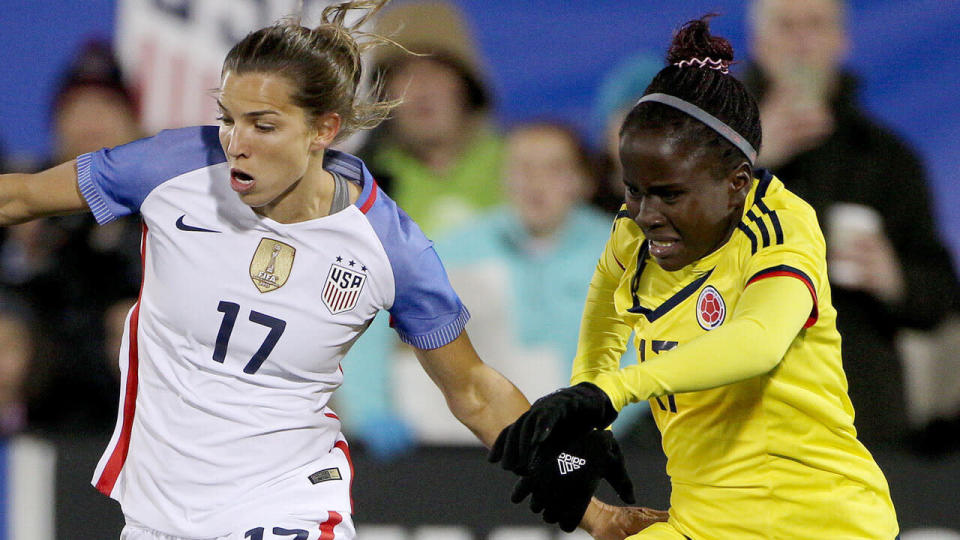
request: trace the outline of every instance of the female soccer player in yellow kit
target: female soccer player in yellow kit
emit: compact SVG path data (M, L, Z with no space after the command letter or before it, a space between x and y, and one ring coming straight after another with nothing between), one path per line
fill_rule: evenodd
M544 496L562 486L557 468L554 452L557 440L571 440L594 429L603 429L626 404L648 399L662 436L672 488L669 518L628 538L642 539L895 539L899 529L885 478L865 447L857 441L826 270L824 239L813 210L772 175L752 168L762 136L756 102L727 70L734 54L727 40L710 36L706 18L687 23L673 40L667 62L622 125L620 151L627 197L590 285L571 382L576 385L543 398L501 434L490 457L524 476L525 487L547 514L563 504ZM621 369L618 360L632 329L640 363Z

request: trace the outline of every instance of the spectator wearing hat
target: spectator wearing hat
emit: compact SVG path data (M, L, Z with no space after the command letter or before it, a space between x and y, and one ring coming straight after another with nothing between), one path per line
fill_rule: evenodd
M51 118L54 135L54 149L53 162L60 163L87 152L117 146L136 139L142 136L138 118L138 104L134 94L125 82L121 71L110 46L102 41L91 40L84 45L63 74L52 103Z
M502 139L492 126L489 115L490 95L484 83L476 48L461 13L448 2L426 1L402 3L384 12L376 25L375 32L389 37L418 56L407 54L398 48L382 53L373 60L382 74L383 91L391 98L404 101L395 111L392 118L375 131L359 154L371 168L378 182L418 223L428 235L434 235L467 219L483 209L501 202L503 195L497 181L503 152Z
M93 218L86 215L41 219L8 228L0 252L0 285L5 285L35 313L36 332L45 337L36 355L36 400L31 402L31 425L44 430L109 429L115 416L116 381L103 359L103 312L115 301L137 293L140 277L138 220L120 220L105 227L93 227ZM65 69L51 103L50 117L54 142L50 163L61 163L88 152L123 144L141 136L136 98L125 82L109 44L92 39L82 46Z

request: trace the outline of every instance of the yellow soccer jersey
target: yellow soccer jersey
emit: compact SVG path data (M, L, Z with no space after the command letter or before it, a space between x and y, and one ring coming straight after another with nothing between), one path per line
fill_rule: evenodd
M827 278L824 240L813 209L767 173L752 185L740 226L720 249L680 270L667 273L648 254L642 232L624 211L620 213L591 283L571 383L590 381L600 385L619 409L628 402L647 399L662 435L672 486L670 524L692 539L725 538L871 538L892 540L899 531L886 480L866 448L857 440L841 361L840 344ZM762 318L753 321L753 333L739 330L752 324L739 301L750 286L753 301L763 292L760 313L787 311L777 304L789 299L795 305L812 305L808 319L796 335L771 335ZM640 363L620 370L619 358L632 329ZM783 344L771 361L758 361L749 352L778 340ZM801 324L794 311L795 328Z

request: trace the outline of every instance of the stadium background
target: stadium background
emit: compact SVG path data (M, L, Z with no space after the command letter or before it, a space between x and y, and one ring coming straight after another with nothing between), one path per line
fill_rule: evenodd
M612 0L573 2L558 0L456 0L469 18L496 96L497 117L505 124L535 116L550 116L568 120L593 135L598 125L591 108L598 81L614 64L639 50L661 55L674 27L709 10L723 14L714 22L717 32L730 37L741 58L746 51L745 6L743 0L702 0L679 2L644 0ZM940 226L956 260L960 260L960 191L956 190L960 166L960 110L954 102L960 91L960 3L952 0L851 0L849 18L853 44L849 65L864 79L864 102L871 113L905 137L924 157L930 174ZM0 139L14 158L41 161L50 147L48 108L58 74L78 46L91 35L112 39L138 12L167 12L167 16L155 17L149 21L162 28L174 12L189 13L188 21L212 46L189 49L186 62L208 57L216 65L232 39L289 11L293 0L42 0L6 0L0 22L0 47L4 57L0 67ZM184 115L182 110L166 117L170 125ZM131 73L137 72L128 53L124 55ZM321 3L306 1L307 8ZM125 8L118 17L118 4Z
M21 163L42 163L50 148L48 108L59 74L75 50L91 36L113 40L119 45L129 72L153 88L146 118L151 129L212 119L212 105L204 105L202 91L215 85L216 67L229 44L248 30L270 22L293 6L293 0L5 0L0 18L0 137L9 157ZM641 50L660 55L674 27L709 10L723 14L713 25L718 33L730 37L741 59L747 51L744 2L732 0L699 0L667 3L650 0L602 0L571 2L559 0L455 0L468 16L496 97L497 119L504 125L532 117L564 118L594 137L599 124L592 107L598 80L620 60ZM855 0L848 3L853 48L849 63L865 84L864 101L870 113L905 137L926 160L941 230L956 260L960 261L960 196L957 189L960 164L960 113L955 102L960 93L960 3L950 0ZM525 509L507 503L511 478L485 464L478 448L432 448L386 465L357 456L359 483L355 488L358 522L396 526L379 530L381 540L553 539ZM932 461L917 459L905 451L877 455L888 474L903 527L942 526L960 530L960 495L960 455ZM56 441L56 501L52 514L60 538L115 538L120 517L115 505L101 497L86 483L105 441L68 438ZM646 505L665 507L667 488L660 455L633 452L630 461L640 500ZM18 540L3 523L11 518L13 494L0 490L0 540ZM154 49L146 63L143 42L151 38ZM424 526L456 526L452 529L419 529ZM525 532L503 529L510 526L528 527ZM43 539L21 531L22 538ZM321 4L307 1L308 10Z

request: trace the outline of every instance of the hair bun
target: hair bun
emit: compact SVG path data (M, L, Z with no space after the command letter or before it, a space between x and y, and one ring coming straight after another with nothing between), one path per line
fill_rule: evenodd
M667 63L683 67L691 65L696 67L716 69L725 73L734 58L733 46L724 38L710 35L709 20L717 14L707 14L699 19L688 21L676 32L667 54Z

